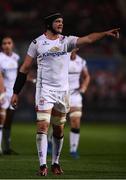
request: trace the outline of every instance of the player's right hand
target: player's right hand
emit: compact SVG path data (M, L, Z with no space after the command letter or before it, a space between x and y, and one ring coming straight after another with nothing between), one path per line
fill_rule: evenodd
M120 35L119 32L120 28L116 28L116 29L109 30L104 33L108 36L111 36L117 38L118 40Z
M13 94L12 98L11 99L11 104L14 109L16 109L18 104L18 95L17 94Z

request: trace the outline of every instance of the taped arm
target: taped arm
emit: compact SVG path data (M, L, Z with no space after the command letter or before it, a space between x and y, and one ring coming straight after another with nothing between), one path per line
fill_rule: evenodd
M22 89L26 81L27 77L27 75L31 67L33 62L33 58L31 56L27 55L26 56L24 62L20 68L15 82L13 90L15 95L16 93L18 95Z

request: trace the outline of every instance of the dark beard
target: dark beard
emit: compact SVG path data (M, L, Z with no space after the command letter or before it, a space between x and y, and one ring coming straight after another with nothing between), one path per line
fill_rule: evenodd
M58 35L56 34L61 34L61 32L58 32L54 30L52 26L49 27L51 28L48 28L53 34Z

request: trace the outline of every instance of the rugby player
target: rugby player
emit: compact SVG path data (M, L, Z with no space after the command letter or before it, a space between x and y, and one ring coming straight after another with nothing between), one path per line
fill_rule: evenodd
M51 123L53 127L52 148L52 162L51 169L54 175L62 175L63 171L60 165L59 160L63 144L64 134L64 124L66 120L66 114L69 110L68 75L68 67L67 52L75 48L83 45L92 43L103 38L107 36L111 36L117 38L119 29L115 29L103 32L97 33L93 33L84 37L66 36L61 35L63 28L63 18L60 13L56 13L45 17L45 23L46 29L45 33L40 36L31 42L26 55L24 62L19 71L14 87L14 93L12 99L12 103L13 107L16 107L18 102L18 96L24 84L25 84L26 78L33 61L37 58L38 69L37 70L36 96L37 125L37 130L36 141L40 166L39 173L41 176L45 176L48 174L47 159L47 135L51 116L53 117Z
M11 138L11 126L14 113L14 109L11 105L11 98L13 94L13 89L14 83L16 79L18 66L19 55L14 52L13 51L14 45L13 41L11 37L4 37L2 41L2 52L0 52L0 152L4 154L9 154L13 153L10 146ZM2 147L2 138L3 140L3 150ZM2 137L3 134L3 139Z
M75 49L70 53L68 53L68 58L70 59L69 66L69 79L70 97L70 110L69 114L70 124L71 129L69 137L70 141L70 153L72 157L77 158L79 157L77 150L79 142L80 136L80 121L82 114L82 96L81 94L85 93L85 92L87 89L90 81L90 77L86 63L86 60L82 59L78 54L77 56L77 49Z

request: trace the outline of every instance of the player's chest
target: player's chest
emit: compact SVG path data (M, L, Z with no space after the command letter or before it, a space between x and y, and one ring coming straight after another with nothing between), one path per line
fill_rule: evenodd
M3 71L10 71L14 70L18 68L18 65L16 61L12 59L8 58L9 59L4 59L3 64L2 62L2 67Z
M46 41L42 41L44 42L40 42L38 45L37 51L38 55L44 55L46 53L50 53L50 56L52 53L52 56L54 52L55 54L59 52L64 52L65 51L65 47L64 44L63 44L58 41L52 42Z

